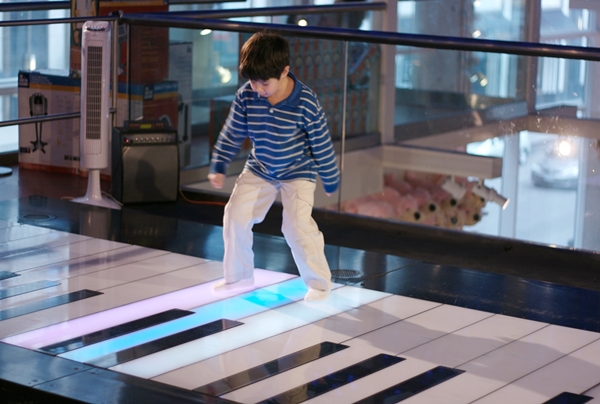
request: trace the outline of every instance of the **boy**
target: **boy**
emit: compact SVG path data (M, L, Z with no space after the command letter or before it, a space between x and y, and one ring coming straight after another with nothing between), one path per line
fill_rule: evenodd
M251 287L254 283L254 256L252 250L253 237L252 226L262 221L280 192L282 197L283 215L282 231L308 291L305 296L305 301L322 301L327 299L332 284L330 270L325 257L323 237L311 215L317 174L321 177L324 188L328 196L337 190L339 183L339 172L324 113L314 92L298 80L290 71L289 42L275 33L260 32L253 35L241 48L239 71L241 76L249 81L237 91L228 117L214 147L208 179L214 188L222 189L227 168L247 137L251 139L253 147L225 208L223 227L224 245L224 280L214 286L214 291L229 291L234 289Z

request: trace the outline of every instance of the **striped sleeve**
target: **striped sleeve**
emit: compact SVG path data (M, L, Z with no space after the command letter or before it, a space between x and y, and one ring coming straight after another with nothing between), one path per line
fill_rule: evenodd
M248 125L245 105L244 104L244 92L238 92L232 104L226 121L219 135L216 143L213 149L210 168L210 173L217 173L226 174L227 168L236 155L239 151L244 141L248 136Z
M316 109L308 114L314 113L314 116L309 121L306 128L308 134L308 138L313 156L317 165L318 173L322 181L326 193L332 193L336 191L339 185L340 175L335 154L327 124L325 114L315 95L314 101Z

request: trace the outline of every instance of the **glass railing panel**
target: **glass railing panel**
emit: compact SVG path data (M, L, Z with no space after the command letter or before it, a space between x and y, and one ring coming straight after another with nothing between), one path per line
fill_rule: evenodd
M467 151L474 154L495 156L510 159L504 147L508 139L516 137L519 139L519 162L515 167L517 186L515 191L510 194L510 203L514 205L516 216L504 215L497 205L485 205L480 223L464 230L490 235L501 235L502 220L515 220L514 232L505 236L527 241L564 247L574 247L595 250L600 249L596 238L584 235L594 234L596 223L592 220L598 208L598 202L590 198L597 187L594 180L598 166L597 147L597 139L585 136L569 136L547 132L523 131L518 134L492 138L482 142L475 142L467 145ZM503 177L486 181L486 185L501 191ZM554 129L564 133L564 127Z
M536 38L528 38L527 28L533 21L524 21L527 17L534 19L537 15L528 15L528 3L503 0L480 0L474 1L452 0L432 0L428 1L401 1L397 3L398 19L398 32L418 34L452 36L459 37L514 41L539 41L535 32ZM592 23L598 8L595 2L579 0L569 2L542 0L539 7L540 19L539 42L545 42L558 36L562 38L587 32L596 31Z
M236 91L242 83L238 74L238 62L239 48L252 34L235 32L183 29L175 28L169 30L169 76L164 80L176 82L179 100L177 116L169 116L171 122L177 122L180 140L182 170L208 165L212 148L226 119ZM377 138L378 122L380 46L376 44L358 43L296 37L287 37L290 44L290 70L297 78L316 92L327 117L329 129L334 142L340 143L343 135L348 138L355 138L367 135ZM138 84L152 84L135 82L142 75L131 71L131 91L142 91ZM246 144L237 159L243 160L249 150L250 145ZM162 115L148 115L148 109L145 119L160 119ZM132 36L139 27L131 26ZM128 119L135 119L139 117L131 115ZM346 51L349 64L346 68Z
M383 169L378 180L383 188L343 201L342 210L348 213L488 235L505 237L558 246L600 250L594 217L598 215L596 174L599 167L597 132L600 124L594 117L595 93L586 84L594 81L596 62L519 56L510 56L512 68L501 74L490 74L486 87L503 88L500 94L477 92L473 80L460 92L456 83L463 82L470 71L449 66L448 60L461 60L461 56L449 57L451 50L444 53L433 53L427 66L444 66L445 75L437 74L435 69L429 69L430 81L439 83L443 91L415 86L416 80L396 81L395 146L383 145L383 151L375 155ZM511 91L521 98L505 97L507 76L527 77L528 69L538 69L537 84L525 91L525 81L517 79ZM539 108L528 111L527 105L531 98ZM482 54L488 61L499 55ZM500 68L496 66L488 65L490 73Z
M541 1L540 36L540 43L552 43L555 41L569 40L571 38L575 39L582 36L593 35L597 30L594 23L598 9L597 3L584 0L577 0L569 2ZM595 46L590 43L583 43L578 46Z
M226 119L236 91L240 85L238 71L238 59L242 34L236 32L204 30L170 29L170 46L172 50L184 47L189 49L189 53L171 52L170 64L175 65L181 56L186 57L186 73L174 75L173 79L177 80L184 105L184 113L180 115L179 133L181 141L180 146L183 150L181 165L183 169L191 167L206 166L210 163L211 150ZM247 145L237 158L242 159L247 155L248 149Z
M30 116L29 108L19 108L18 99L18 82L17 78L19 71L61 71L61 74L68 74L69 64L70 24L56 24L26 25L25 20L40 19L63 18L68 16L68 10L51 10L47 11L10 12L0 13L0 21L15 21L24 20L24 26L10 26L0 27L0 34L4 40L0 43L0 55L2 55L2 62L0 66L0 121L13 120ZM19 141L19 127L4 127L0 131L0 153L17 153Z
M522 56L481 52L467 52L431 49L413 49L406 47L396 47L395 68L395 140L401 141L459 129L464 126L472 126L500 116L521 116L527 113L525 101L527 94L524 90L526 85L523 72L527 67L527 58Z
M515 238L519 239L568 247L574 247L576 213L580 162L580 155L583 144L583 139L547 133L528 132L529 144L531 151L530 159L521 166L519 174L518 206Z
M536 109L544 109L559 105L568 105L576 107L585 115L589 114L589 109L586 113L588 103L586 96L590 89L586 80L590 74L590 62L583 60L564 59L554 58L538 58L537 84L535 89L536 97ZM559 41L558 45L565 45L582 46L588 42L585 38L578 38L566 41Z
M525 3L500 0L465 1L461 0L442 0L416 1L401 1L397 3L398 17L398 32L419 34L451 36L458 37L512 40L524 40L523 34Z

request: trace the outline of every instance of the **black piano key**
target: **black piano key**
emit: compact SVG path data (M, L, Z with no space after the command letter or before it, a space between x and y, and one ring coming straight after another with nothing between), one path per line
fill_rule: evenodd
M53 281L43 280L41 281L33 282L19 285L3 289L0 289L0 300L3 299L23 294L38 290L60 285L60 283Z
M52 344L38 349L40 350L55 355L114 338L143 329L147 328L189 315L194 312L178 309L173 309L152 315L88 334Z
M0 281L5 280L3 279L8 279L14 277L19 276L21 275L13 272L5 271L0 271Z
M226 319L221 319L187 330L136 346L121 351L96 358L86 363L100 367L107 368L130 361L168 349L201 338L244 324L243 323Z
M583 404L593 399L593 397L566 392L563 392L542 404Z
M265 404L294 404L303 402L360 379L404 360L404 358L383 354L379 354L363 361L297 387L267 399L261 402Z
M38 311L66 304L103 294L102 293L85 289L78 291L53 297L39 301L11 308L0 311L0 320L4 320L32 313Z
M347 348L348 346L334 343L326 341L301 350L235 374L194 389L196 391L217 396L223 395L230 392L267 378L278 374Z
M439 366L430 370L393 386L356 402L355 404L380 404L397 403L428 389L454 377L465 371Z

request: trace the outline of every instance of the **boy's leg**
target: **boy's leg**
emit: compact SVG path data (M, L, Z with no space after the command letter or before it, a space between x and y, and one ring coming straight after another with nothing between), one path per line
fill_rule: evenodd
M282 231L290 248L299 271L309 291L304 299L309 300L325 300L332 286L330 269L324 253L324 238L312 216L312 211L314 199L315 184L309 181L299 180L281 183L281 190L283 209L283 220Z
M253 236L252 227L263 220L276 197L278 191L275 185L245 170L237 179L235 187L225 208L223 225L224 253L223 263L224 269L224 281L214 286L217 291L253 285L254 257L252 248L253 242Z

